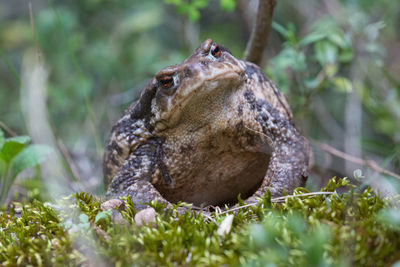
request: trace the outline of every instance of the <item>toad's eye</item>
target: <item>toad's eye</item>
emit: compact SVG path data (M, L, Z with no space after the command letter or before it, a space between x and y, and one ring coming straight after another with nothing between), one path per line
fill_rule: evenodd
M169 75L164 75L166 76L163 76L159 78L159 82L162 88L166 89L170 89L169 88L173 87L174 83L174 81L173 77Z
M222 52L220 48L217 44L214 43L211 47L210 52L213 57L218 58L221 56Z

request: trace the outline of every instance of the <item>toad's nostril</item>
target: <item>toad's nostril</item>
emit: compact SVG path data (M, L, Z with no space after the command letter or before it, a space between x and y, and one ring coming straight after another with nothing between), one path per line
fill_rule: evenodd
M185 66L183 73L184 71L184 76L185 78L189 78L193 76L193 67L191 66L187 66L186 68Z

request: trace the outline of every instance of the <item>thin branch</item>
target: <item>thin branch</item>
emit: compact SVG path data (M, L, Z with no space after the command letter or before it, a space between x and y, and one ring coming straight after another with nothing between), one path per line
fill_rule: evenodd
M268 41L268 37L271 25L273 14L274 9L276 4L276 0L259 0L258 6L257 17L249 40L246 49L244 59L259 65L261 61L264 49Z
M378 165L375 161L371 160L367 160L356 157L345 153L327 144L318 142L319 141L312 140L311 142L316 146L320 148L326 152L354 163L364 166L366 166L379 173L388 175L396 178L400 180L400 175L399 175L395 173L384 169Z
M271 202L276 203L282 202L284 200L289 198L293 198L303 196L307 196L324 195L330 195L334 193L335 192L313 192L309 193L306 193L293 195L289 195L275 198L271 199Z
M29 10L30 20L31 28L34 40L36 53L37 58L40 63L41 57L41 55L40 50L38 44L37 38L35 30L34 20L32 8L32 4L33 3L29 2Z
M271 201L273 203L279 203L286 199L291 198L301 197L306 196L325 195L331 195L335 193L333 192L312 192L310 193L306 193L293 195L289 195L275 198L272 198ZM244 208L254 206L259 204L257 203L250 203L241 206L235 207L231 209L224 211L218 214L219 215L225 214L231 212L239 210Z
M7 56L2 50L0 47L0 58L2 58L9 70L14 77L18 84L19 87L21 83L21 78L18 72L11 62L9 58Z
M82 181L81 175L78 168L74 162L69 152L65 146L61 139L57 139L57 147L64 159L67 163L68 167L70 170L75 179L76 180L83 182Z
M211 221L215 223L216 223L216 220L214 219L209 215L204 212L202 214L205 218L206 216L206 220L205 221L206 221L209 220L207 221Z
M13 137L17 136L17 134L8 127L7 126L6 124L1 121L0 122L0 128L4 129L9 135Z
M231 209L224 211L218 214L219 215L225 214L231 212L239 210L243 208L254 206L259 204L257 203L248 203L250 204L246 204L241 206L235 207Z

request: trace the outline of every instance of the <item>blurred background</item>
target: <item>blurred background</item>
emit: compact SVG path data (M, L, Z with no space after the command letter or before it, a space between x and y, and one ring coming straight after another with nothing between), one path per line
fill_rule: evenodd
M150 78L161 68L182 62L204 39L209 38L229 48L235 57L242 58L251 31L258 1L232 0L145 0L111 0L0 0L0 127L7 137L18 135L29 135L35 143L45 144L54 148L54 155L45 162L41 169L23 173L16 183L16 190L23 192L34 188L40 198L46 198L48 191L44 185L56 184L60 191L82 190L98 194L104 193L102 182L102 157L105 141L113 124L137 97ZM274 14L274 20L261 66L287 97L295 115L296 126L312 141L314 163L308 185L311 190L318 190L329 179L336 176L351 178L365 176L363 183L372 185L383 192L395 192L399 179L384 173L382 169L399 174L400 167L400 2L391 0L305 0L301 1L278 1Z

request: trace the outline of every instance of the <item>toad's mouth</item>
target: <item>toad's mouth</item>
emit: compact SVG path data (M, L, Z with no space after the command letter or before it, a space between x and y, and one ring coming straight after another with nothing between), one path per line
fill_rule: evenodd
M225 87L222 85L237 84L238 84L244 80L244 71L228 71L230 72L217 73L211 77L207 77L196 86L193 86L194 89L190 90L191 92L189 93L187 98L190 98L193 94L194 93L206 93L210 91L216 90L218 88Z

